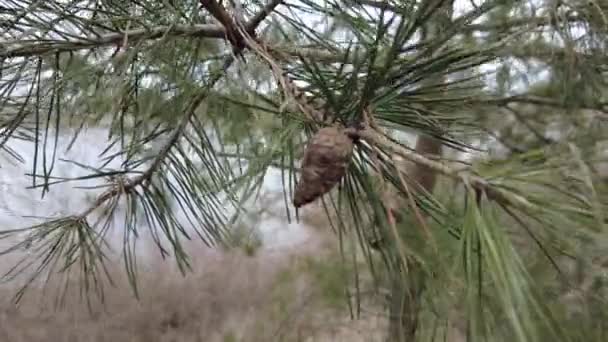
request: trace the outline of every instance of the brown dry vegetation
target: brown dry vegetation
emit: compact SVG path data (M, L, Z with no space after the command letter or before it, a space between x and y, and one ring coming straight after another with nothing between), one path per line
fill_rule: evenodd
M53 297L37 288L28 293L18 308L10 302L17 286L13 283L4 284L0 289L3 303L0 313L0 341L22 342L51 341L223 341L380 341L385 322L379 315L364 315L359 319L352 321L343 298L331 298L341 296L341 289L338 285L340 270L332 269L328 256L335 252L325 236L316 229L306 242L300 245L261 251L250 257L241 252L205 249L200 241L189 242L187 249L193 260L193 271L183 277L171 259L163 261L159 258L149 258L139 274L140 300L134 298L122 273L122 265L118 259L111 272L119 287L106 287L105 306L94 305L91 313L78 298L74 287L64 307L58 308L52 305Z

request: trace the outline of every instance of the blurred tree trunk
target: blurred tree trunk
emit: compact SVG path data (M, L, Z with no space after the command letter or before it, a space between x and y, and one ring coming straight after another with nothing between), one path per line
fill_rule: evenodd
M422 297L424 290L426 276L418 263L410 257L404 262L396 255L395 269L391 275L391 292L389 308L388 342L411 342L415 340L419 322L419 315L422 308ZM450 26L453 13L453 0L446 0L429 19L425 26L421 36L422 41L428 40L439 35ZM412 188L422 188L432 194L436 182L437 174L430 169L419 164L407 163L403 168L409 179L413 180ZM442 152L442 143L435 138L421 135L417 139L415 148L416 152L425 155L441 156ZM428 79L431 84L442 83L442 79ZM402 222L396 222L398 226L403 227ZM398 214L398 219L404 216Z
M399 256L394 256L396 268L391 275L391 292L389 310L389 323L388 342L397 342L414 341L419 321L419 313L421 309L421 300L424 289L426 275L418 263L413 258L408 258L404 265ZM405 169L411 179L418 184L412 184L413 188L419 186L430 192L432 191L436 182L436 174L431 170L418 164L409 164ZM415 150L419 153L427 155L440 155L442 151L442 146L440 141L430 137L420 136L417 141ZM403 222L396 222L399 226L403 227ZM398 219L404 215L397 215Z

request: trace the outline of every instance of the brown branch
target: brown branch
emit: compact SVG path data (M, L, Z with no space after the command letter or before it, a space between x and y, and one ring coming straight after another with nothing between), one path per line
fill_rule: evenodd
M227 12L224 6L219 3L215 0L199 0L202 5L223 25L228 39L234 48L234 52L238 54L249 45L245 43L243 35L239 30L237 25L242 23L236 23ZM267 5L247 23L245 25L245 32L255 38L256 37L255 30L259 24L284 0L273 0Z
M92 206L88 208L79 215L80 218L84 218L102 206L107 201L125 193L129 193L138 186L144 186L150 180L153 175L160 167L171 149L182 135L190 121L196 110L207 96L211 88L223 77L225 72L235 60L230 55L226 60L220 72L210 79L206 87L202 89L198 93L190 102L185 110L185 114L181 119L167 141L154 159L150 167L139 176L119 182L111 188L100 195ZM259 25L267 15L269 15L272 11L282 0L273 0L270 4L263 9L261 14L255 17L255 25ZM256 26L250 24L248 28L255 30Z
M485 192L489 198L502 204L510 206L529 212L534 212L540 210L536 206L517 194L505 191L488 182L484 178L477 176L466 170L456 170L440 162L432 160L424 156L404 147L397 143L387 138L383 133L368 128L359 132L359 136L371 144L389 149L392 152L408 160L424 167L429 170L457 180L464 184L478 190Z
M270 13L279 5L284 1L282 0L273 0L262 9L262 10L252 17L246 25L247 30L251 35L253 32Z
M223 5L219 3L215 0L199 0L202 6L215 18L221 23L225 30L228 41L230 42L236 51L242 51L245 46L242 35L238 31L235 23L227 12Z
M96 200L94 204L82 212L79 216L84 219L90 214L101 207L104 203L113 198L122 194L127 194L134 190L136 187L144 185L149 182L154 173L158 171L160 167L172 148L182 135L196 110L208 94L210 89L220 80L224 73L230 66L234 60L232 57L229 57L223 65L222 72L218 72L209 82L205 88L201 89L198 93L190 102L188 106L185 110L185 115L182 117L177 126L172 132L168 140L163 146L148 168L140 175L136 177L123 180L119 182L99 196Z
M132 29L121 32L114 32L101 35L90 36L72 40L60 41L51 41L27 43L12 42L6 43L0 48L0 58L25 57L36 56L50 53L76 51L88 49L121 44L127 35L129 40L135 43L144 40L152 40L161 38L165 36L184 36L204 38L223 39L227 39L230 35L222 25L208 24L194 24L192 25L162 25L151 27ZM249 33L253 34L254 31L261 23L283 0L273 0L261 10L245 25Z
M166 35L179 36L188 36L214 38L225 38L226 32L220 25L200 24L195 25L185 25L159 26L148 28L142 28L127 30L123 32L115 32L97 36L88 37L67 41L52 41L20 44L16 43L14 46L4 47L0 52L0 58L13 57L26 57L40 55L53 52L58 52L75 51L118 44L122 42L125 36L128 36L131 42L137 42L143 40L149 40L161 38Z
M141 28L105 34L99 36L85 37L78 39L62 41L52 41L28 43L10 42L0 49L0 58L23 57L37 56L49 53L75 51L121 44L126 36L134 43L144 40L152 40L161 38L165 36L183 36L216 39L227 39L228 35L226 30L221 25L207 24L160 26L148 28ZM323 63L335 63L345 61L345 53L310 47L286 46L271 46L272 49L293 57L302 56ZM566 55L562 48L547 50L532 49L525 46L514 49L505 49L501 51L490 51L497 57L538 58L542 60L559 59ZM249 33L253 35L252 27L257 27L264 16L262 14L270 12L273 4L282 2L279 0L275 0L254 17L245 25ZM582 59L599 58L578 51L575 55ZM345 62L350 63L360 57L352 54Z

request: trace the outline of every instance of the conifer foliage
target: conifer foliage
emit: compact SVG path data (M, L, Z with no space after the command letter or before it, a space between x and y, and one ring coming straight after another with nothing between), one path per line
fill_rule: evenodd
M118 230L124 239L118 254L137 295L136 244L141 234L149 234L162 256L171 256L184 273L192 262L183 249L183 240L197 238L209 246L228 244L231 225L255 197L268 170L280 170L285 214L292 219L309 206L323 207L344 251L344 262L353 262L358 273L345 291L354 317L361 313L363 275L371 275L377 299L387 286L392 289L386 307L402 292L409 297L410 309L391 339L440 341L454 323L470 340L515 341L607 341L606 298L607 177L604 159L608 113L607 90L608 5L603 1L505 0L172 0L152 1L68 0L59 1L13 0L0 2L0 150L9 162L31 162L31 189L44 196L58 183L98 182L87 188L96 198L84 210L4 229L0 236L13 244L0 252L3 257L28 249L3 277L23 284L15 299L20 300L31 286L52 279L78 279L84 293L102 298L104 285L112 282L104 270L112 252L106 242L109 230ZM58 136L70 136L73 147L92 125L108 129L106 148L95 166L58 158ZM410 147L408 135L441 143L443 155ZM54 164L62 162L83 170L80 176L67 179L54 176ZM32 143L29 155L20 155L10 145L18 139ZM430 175L440 177L436 189L424 189ZM407 172L415 164L420 172Z

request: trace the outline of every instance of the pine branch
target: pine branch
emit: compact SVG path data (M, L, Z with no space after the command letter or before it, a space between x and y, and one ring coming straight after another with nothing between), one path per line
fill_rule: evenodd
M492 23L470 24L463 27L461 32L465 33L478 32L505 31L515 29L526 26L529 27L539 27L553 25L560 23L580 23L586 21L583 16L569 13L568 15L562 16L558 19L551 16L532 16L506 20L503 22ZM366 6L379 9L384 9L391 12L400 13L406 10L406 9L389 3L385 1L369 0L349 0L355 3Z
M99 208L106 202L114 197L124 193L129 193L137 187L150 181L153 175L159 168L168 155L171 149L183 134L196 110L208 95L208 90L212 88L221 78L232 63L234 59L230 58L226 60L221 71L216 73L214 77L210 81L207 87L203 89L192 99L183 116L176 127L171 134L168 140L163 146L158 154L154 159L151 165L140 175L132 179L128 179L114 186L110 189L100 195L93 205L81 213L78 217L85 218L94 211Z
M116 186L102 194L96 201L95 204L83 212L80 216L85 217L100 207L107 201L122 192L127 193L131 191L136 187L144 184L150 180L152 176L158 169L174 145L182 135L196 110L207 96L209 91L224 75L226 71L234 61L233 57L229 56L226 60L221 70L214 75L209 82L207 87L201 90L191 101L186 110L186 114L182 118L166 143L156 157L149 168L142 174L136 178L127 180L124 184ZM253 31L263 20L267 16L283 1L281 0L273 0L270 4L264 7L247 25L247 31ZM240 50L244 48L243 44L236 47ZM236 31L236 28L232 28Z
M220 25L202 24L196 24L194 25L173 25L171 26L163 25L147 28L141 28L126 30L123 32L114 32L96 36L86 37L79 39L60 41L52 41L24 43L18 41L12 44L5 44L0 53L0 58L23 57L37 56L57 52L71 52L88 49L121 44L126 36L132 44L141 41L158 39L167 36L183 36L217 38L221 39L226 37L226 31Z
M26 43L19 41L4 44L0 49L0 58L27 57L43 55L48 53L65 52L72 52L94 48L98 48L106 46L120 45L127 36L131 44L146 40L152 40L169 37L177 37L182 36L202 38L208 38L234 40L233 33L223 25L207 24L195 24L189 25L177 24L175 25L161 25L143 28L129 29L122 32L115 32L98 35L92 35L80 38L60 41L47 40L43 42L39 42L35 41ZM252 33L282 0L273 0L249 20L245 25L247 28L248 32Z
M24 43L19 41L6 44L0 49L0 58L29 57L59 52L73 52L95 48L119 45L128 37L131 44L147 40L152 40L170 37L191 37L227 40L228 35L226 30L222 25L206 24L183 25L160 25L152 27L132 29L121 32L116 32L70 40L60 41L52 41ZM327 63L351 62L362 59L360 55L352 54L347 57L344 52L332 51L322 48L290 46L280 46L268 44L272 49L292 57L304 57L316 62ZM513 57L522 59L533 58L539 58L543 60L554 59L562 59L566 56L576 55L578 59L600 58L595 55L574 51L565 51L561 48L552 49L548 51L534 47L519 46L512 48L506 48L501 51L491 51L495 57ZM259 25L261 14L269 11L270 6L268 6L246 24L251 34L251 27ZM426 44L422 42L408 48L413 50ZM406 61L412 57L400 57L399 61ZM281 1L274 0L279 4Z
M101 283L96 269L104 266L105 257L102 250L105 241L104 236L110 225L119 201L124 194L127 198L128 206L125 224L125 267L137 296L134 273L135 261L130 259L133 251L129 251L131 240L137 237L137 219L135 215L138 209L145 215L148 224L153 231L153 226L159 226L173 248L176 255L176 261L181 270L189 266L177 234L181 233L189 238L183 226L171 211L167 199L163 194L163 189L170 193L184 212L189 223L195 226L202 221L217 225L223 224L216 219L218 199L213 197L209 202L203 192L207 186L197 178L201 170L195 170L192 162L183 150L176 146L183 137L190 145L194 143L187 133L187 129L190 124L200 131L194 116L197 109L234 61L234 57L229 55L221 67L212 73L204 86L196 90L184 109L183 115L147 169L137 176L129 178L118 175L109 189L102 193L92 205L78 214L47 221L30 227L4 231L2 237L30 231L31 237L3 251L0 254L10 253L33 241L41 245L33 248L43 251L36 255L23 257L38 259L40 264L28 278L26 284L20 289L16 299L20 299L27 288L43 274L43 270L51 264L61 263L60 258L73 258L65 261L66 269L72 266L79 267L87 290L89 280L95 284L95 290L100 291ZM57 239L57 245L67 246L66 249L75 249L70 243L87 252L79 255L64 255L51 248L45 249L51 238ZM15 277L34 265L35 261L22 261L25 266L14 267L6 277ZM101 208L105 211L94 224L89 224L89 216ZM158 177L164 181L159 184L152 181L154 176L166 165L168 160L169 166L162 169L167 172ZM262 14L257 16L255 22L258 26L270 12L266 7ZM156 234L152 233L162 254L167 254ZM221 239L220 233L211 230L204 235L211 235L217 240ZM74 240L68 233L79 229L78 240ZM194 227L195 232L206 242L208 236L203 236L198 228ZM170 182L171 177L178 178L177 185ZM215 182L215 188L219 187L216 177L210 177ZM208 208L210 213L200 212L201 208ZM204 160L207 166L211 167L210 160ZM48 277L55 271L51 266ZM105 221L100 228L98 225L101 221ZM201 136L206 134L197 132L195 134ZM198 155L205 152L196 151Z
M486 193L489 198L501 204L514 207L525 212L531 213L538 212L539 208L524 198L516 194L505 191L497 186L492 184L483 178L475 175L465 169L457 170L441 162L435 161L406 148L386 137L386 135L376 130L368 128L358 132L358 135L372 145L387 149L400 156L406 159L443 175L457 180L466 186L470 186L474 189Z
M387 137L376 129L368 128L355 134L369 142L370 144L389 149L393 152L419 165L452 178L456 179L478 191L484 192L489 198L502 204L515 207L526 212L536 212L540 209L524 198L512 192L505 191L497 186L490 183L483 178L472 174L464 170L455 170L448 166L442 163L434 161L409 150L387 138ZM497 104L503 104L520 101L542 105L547 104L558 105L558 101L528 96L514 96L507 98L484 101L479 101L484 103L494 102ZM258 46L251 46L255 40L249 39L244 42L257 53L263 55L262 49ZM269 46L261 39L257 39L256 44ZM493 47L485 51L493 51ZM271 58L266 55L266 59Z
M243 38L237 31L235 23L222 4L219 3L215 0L199 0L202 6L208 10L222 25L226 32L226 36L228 40L232 45L235 50L240 51L244 48L243 42Z

